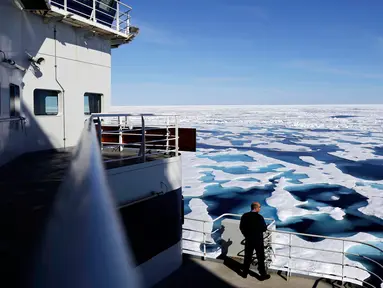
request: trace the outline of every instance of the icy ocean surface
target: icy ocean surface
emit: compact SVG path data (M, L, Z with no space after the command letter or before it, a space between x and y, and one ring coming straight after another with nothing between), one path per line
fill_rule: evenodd
M243 213L249 211L249 205L253 200L261 203L263 217L274 218L278 229L367 241L382 248L383 230L383 106L195 106L173 107L113 107L114 111L141 113L180 114L180 126L197 128L197 153L183 153L183 192L185 199L185 215L199 219L213 219L224 213ZM300 249L293 254L310 259L314 256L318 259L335 262L341 261L340 254ZM343 243L330 240L295 238L293 244L336 249ZM298 261L295 267L341 274L340 266ZM382 262L382 255L359 245L346 243L346 251L371 257ZM347 268L346 274L366 278L370 276L361 269ZM357 266L377 270L364 262L348 256L347 261ZM213 244L208 251L212 256L221 254ZM285 265L288 258L277 257L275 264ZM190 232L183 235L192 239L200 239L200 235ZM201 251L197 243L184 243L189 248ZM286 236L278 236L278 242L287 242ZM277 247L278 253L286 253L286 248ZM185 223L191 227L196 223ZM372 280L378 285L382 284Z

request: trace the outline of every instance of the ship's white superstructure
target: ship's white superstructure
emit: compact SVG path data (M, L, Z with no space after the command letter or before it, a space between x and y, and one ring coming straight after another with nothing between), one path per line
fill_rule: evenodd
M122 33L111 29L105 25L106 33L100 33L104 24L95 22L96 27L88 25L89 20L84 17L65 10L54 2L46 4L46 9L37 4L44 1L29 1L28 10L19 8L25 1L3 1L1 8L0 45L0 81L1 85L0 144L2 155L0 163L4 162L25 152L49 149L70 147L76 145L83 127L78 123L83 123L89 108L85 107L86 101L91 104L92 112L104 112L109 110L111 94L111 50L113 38L123 38ZM127 31L129 27L125 27L126 42L131 40L135 34ZM28 136L20 128L16 134L14 127L19 128L25 126ZM19 124L9 125L10 120ZM66 1L68 5L76 1ZM22 116L25 120L17 120Z

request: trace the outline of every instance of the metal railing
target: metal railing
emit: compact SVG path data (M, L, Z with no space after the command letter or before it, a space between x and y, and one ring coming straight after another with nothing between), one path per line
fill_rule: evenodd
M110 1L111 5L107 5L106 1L96 0L50 0L50 3L54 6L62 9L64 13L73 13L86 19L94 23L98 23L106 26L114 31L125 35L129 35L135 31L131 31L130 18L131 7L119 0ZM77 5L78 8L72 6L74 5L68 5L68 1L69 3Z
M183 240L197 243L201 243L203 246L203 258L205 259L207 258L206 245L209 244L213 244L213 242L207 241L206 238L209 234L211 236L217 233L221 230L221 228L217 228L214 230L210 232L205 230L207 222L208 223L212 225L223 218L228 217L239 217L243 216L239 214L225 213L216 218L212 220L206 220L187 217L185 215L184 220L194 221L202 223L202 231L197 229L187 228L183 228L183 231L187 231L199 233L203 235L203 240L202 242L197 240L191 239L184 239L183 237ZM275 220L271 218L265 218L266 221L270 221L270 223L266 225L269 227L274 225L275 224ZM191 252L196 251L185 248L187 249L183 249Z
M97 129L101 150L109 150L122 152L127 151L129 155L115 159L105 160L105 163L131 159L141 159L141 162L145 162L148 156L152 157L158 155L177 156L179 151L179 135L178 131L179 125L179 119L178 115L165 115L143 114L109 113L110 114L100 113L95 113L90 116L90 120L97 123ZM128 143L124 142L124 136L140 137L140 141ZM103 136L118 136L118 142L110 141L103 141ZM166 133L165 135L152 132L159 129L163 129ZM106 129L106 127L115 128L114 130ZM174 136L170 131L174 129Z
M383 265L377 261L366 256L354 253L346 252L345 244L360 245L374 249L378 254L383 256L383 250L371 244L356 240L318 235L285 231L269 228L276 222L272 219L266 218L264 219L272 222L268 226L269 237L267 235L269 245L275 245L288 247L288 254L285 255L273 252L273 257L284 257L288 258L287 265L282 265L278 266L271 263L270 269L281 270L285 270L289 279L292 273L310 275L321 275L321 277L341 281L343 285L346 281L360 285L366 285L367 287L378 288L366 281L357 277L352 277L352 275L347 275L345 268L353 268L367 272L378 280L383 284ZM224 217L240 217L243 215L226 213L213 220L204 220L187 217L184 220L203 222L203 227L202 231L197 229L183 228L183 231L189 231L203 234L203 241L183 238L183 241L190 241L199 243L203 245L203 258L205 259L209 257L206 251L206 245L213 243L206 241L206 235L212 235L220 231L220 227L211 232L205 232L206 223L213 224ZM293 244L294 237L309 237L315 239L325 239L340 242L342 248L340 251L333 249L326 249ZM309 258L293 256L292 248L337 254L341 255L341 263L317 259L313 257ZM337 274L293 267L293 260L308 262L313 262L330 265L335 265L341 268L341 273ZM379 268L380 274L376 273L366 268L346 263L346 256L352 256L360 258ZM279 234L288 236L287 243L276 242L272 241L271 234ZM183 249L183 253L194 254L195 250L187 249ZM271 248L265 246L265 249Z
M288 235L288 243L272 242L272 244L282 246L288 247L288 255L278 254L280 253L274 253L275 256L288 258L288 266L279 266L273 265L274 268L280 268L286 271L289 278L292 272L319 274L323 275L323 277L342 281L342 286L346 281L358 284L362 283L370 287L376 287L361 279L345 274L345 268L349 267L364 271L375 277L380 281L383 282L383 278L371 270L358 266L345 263L346 256L355 256L365 260L380 268L381 272L380 275L383 275L383 265L375 260L363 255L351 253L345 251L345 244L355 244L367 246L374 249L378 254L383 254L383 250L371 244L364 242L355 240L311 234L284 231L273 229L269 232L285 235ZM307 237L317 239L324 239L336 241L341 243L341 250L318 248L299 245L293 245L293 236L302 237ZM293 260L297 260L313 262L337 266L341 268L341 274L328 273L292 267ZM293 256L292 248L317 251L341 255L341 262L336 262Z

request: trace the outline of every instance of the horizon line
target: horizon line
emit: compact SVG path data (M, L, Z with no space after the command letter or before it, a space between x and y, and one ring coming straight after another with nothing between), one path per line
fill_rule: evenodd
M161 104L157 105L149 105L145 104L139 105L113 105L112 103L111 107L122 107L120 106L127 107L173 107L192 106L196 107L207 106L223 107L234 106L240 107L247 106L245 107L258 106L309 106L383 106L383 103L371 103L369 104L177 104L165 105Z

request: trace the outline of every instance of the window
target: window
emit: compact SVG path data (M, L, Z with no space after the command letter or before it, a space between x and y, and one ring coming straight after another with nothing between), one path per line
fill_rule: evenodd
M101 94L91 93L85 93L84 96L84 113L85 115L89 115L93 113L101 113L101 109L102 105L101 106L102 96Z
M9 89L10 87L10 117L19 117L20 115L20 87L14 84L10 84Z
M57 115L58 113L58 96L59 92L54 90L35 89L34 92L34 114L37 115Z

